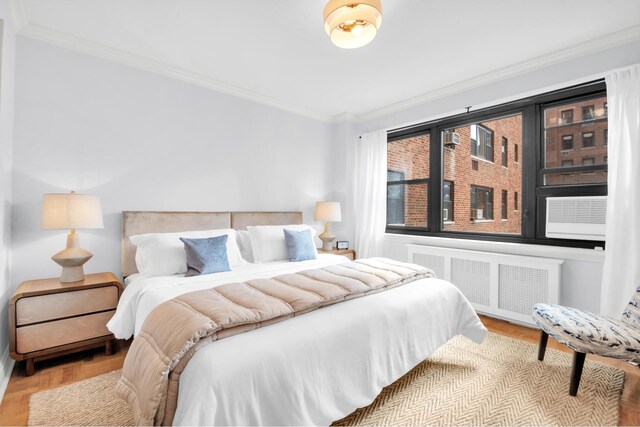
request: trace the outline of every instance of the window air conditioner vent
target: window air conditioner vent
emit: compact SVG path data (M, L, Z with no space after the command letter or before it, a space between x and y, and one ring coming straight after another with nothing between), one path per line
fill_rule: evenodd
M546 222L546 238L556 238L605 241L606 208L607 196L587 196L585 197L550 197L546 199L547 203Z

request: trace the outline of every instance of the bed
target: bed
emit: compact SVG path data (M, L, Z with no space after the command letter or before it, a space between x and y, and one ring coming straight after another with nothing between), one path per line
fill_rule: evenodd
M455 286L443 280L432 278L420 280L383 292L329 306L285 321L211 343L195 354L181 375L174 425L327 425L372 402L382 389L406 373L454 336L461 334L477 342L482 341L487 332L470 304ZM185 293L214 287L226 283L276 275L343 263L347 260L339 255L320 254L316 260L298 262L278 261L260 264L248 263L224 273L191 277L177 275L148 278L136 276L135 249L129 240L130 236L141 233L232 228L240 231L251 225L282 225L303 223L301 212L232 212L200 213L165 212L124 212L123 217L123 274L128 282L115 315L108 327L119 339L135 336L151 311L163 302Z

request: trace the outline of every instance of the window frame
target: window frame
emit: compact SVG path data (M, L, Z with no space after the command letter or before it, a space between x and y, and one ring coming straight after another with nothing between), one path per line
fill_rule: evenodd
M544 186L544 174L552 172L574 172L574 168L580 171L591 169L606 170L608 165L544 169L544 127L543 116L544 108L606 96L606 86L603 79L590 82L475 111L463 113L388 131L388 142L422 134L429 133L429 163L430 177L424 180L427 184L428 209L427 214L427 228L391 227L387 225L386 232L392 234L419 235L437 237L584 248L604 247L604 242L566 239L549 239L545 237L546 198L560 196L594 196L607 194L607 184L587 184ZM447 129L488 121L522 113L522 157L528 160L521 162L522 172L522 188L513 195L519 194L520 205L516 208L514 203L514 212L518 212L521 223L521 234L503 234L449 230L445 230L442 215L443 158L444 150L442 132ZM513 143L515 163L519 161L519 144Z

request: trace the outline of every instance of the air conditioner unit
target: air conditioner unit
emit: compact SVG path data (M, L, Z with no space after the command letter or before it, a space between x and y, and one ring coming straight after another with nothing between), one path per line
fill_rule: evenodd
M483 209L472 209L471 212L471 219L474 220L482 220L483 218Z
M444 134L444 146L453 147L461 142L460 141L460 136L458 133L450 131L445 131Z
M443 208L443 219L444 221L448 221L449 219L449 213L447 208Z
M546 215L546 238L553 238L605 241L606 210L607 196L582 196L580 197L548 197L546 200L547 204Z

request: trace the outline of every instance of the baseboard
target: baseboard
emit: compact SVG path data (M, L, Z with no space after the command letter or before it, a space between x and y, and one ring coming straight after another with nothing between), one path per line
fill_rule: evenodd
M5 392L10 379L11 375L15 362L9 355L9 346L7 345L2 353L0 360L0 403L2 400Z

